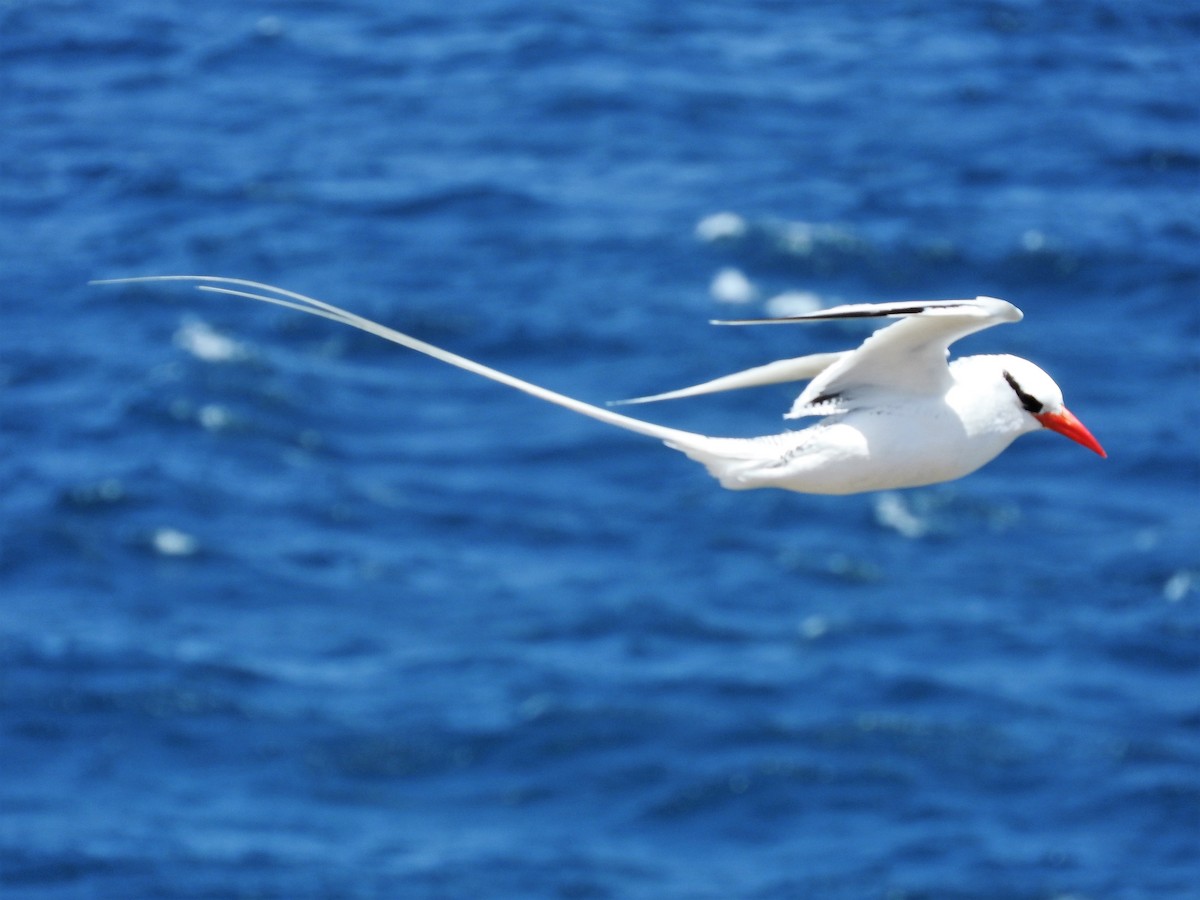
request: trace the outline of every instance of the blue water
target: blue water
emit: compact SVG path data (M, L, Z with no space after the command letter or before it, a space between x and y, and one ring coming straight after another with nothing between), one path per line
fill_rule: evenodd
M5 897L820 898L1187 898L1200 888L1200 8L1166 0L949 4L516 3L10 1L0 6L0 242L0 895ZM1026 321L968 338L955 351L1019 353L1047 368L1111 459L1046 433L1024 437L989 467L959 482L901 493L835 498L724 491L684 457L328 322L174 287L91 288L88 278L183 272L252 277L322 297L537 382L595 402L671 388L772 359L853 346L864 328L710 329L706 320L802 303L996 295L1022 306ZM783 387L643 408L652 420L714 434L776 430L792 395Z

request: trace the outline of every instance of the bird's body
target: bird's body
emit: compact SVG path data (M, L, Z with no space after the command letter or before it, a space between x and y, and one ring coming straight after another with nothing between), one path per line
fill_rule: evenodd
M692 458L703 463L725 488L736 489L772 487L813 494L844 494L927 485L960 478L983 466L1007 448L1019 435L1044 427L1031 416L1022 416L997 387L1011 393L1000 373L1015 357L975 356L958 359L949 367L953 381L943 394L932 396L879 391L864 404L825 418L805 429L745 440L708 438L693 447L679 443L672 444Z
M714 437L653 424L537 386L312 298L256 282L204 276L156 276L117 281L191 281L204 290L259 300L338 321L597 420L658 439L704 465L724 487L737 490L775 488L814 494L846 494L926 485L960 478L986 464L1022 434L1045 428L1053 429L1104 456L1104 451L1082 424L1063 406L1061 392L1050 377L1032 363L1014 356L968 356L947 364L948 347L954 340L992 325L1021 320L1021 311L1005 301L983 297L972 300L846 305L788 319L754 320L722 324L765 324L824 319L899 317L900 321L876 331L856 349L778 361L684 389L623 402L642 403L790 381L809 381L786 417L821 417L813 426L755 438Z

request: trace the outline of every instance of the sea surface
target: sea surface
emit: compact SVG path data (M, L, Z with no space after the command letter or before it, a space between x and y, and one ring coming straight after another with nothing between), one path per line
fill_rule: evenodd
M688 2L4 0L0 15L0 890L2 898L813 898L1117 900L1200 898L1200 5L1172 0L991 0L975 3ZM89 279L177 273L250 277L315 295L531 381L595 402L671 389L781 357L854 347L869 327L711 328L710 318L785 314L840 302L1001 296L1027 317L963 340L955 353L1015 352L1044 366L1109 454L1107 461L1054 434L1031 434L968 479L921 489L846 497L725 491L682 455L330 322L174 285L88 286ZM796 390L785 386L636 408L647 419L708 434L776 432Z

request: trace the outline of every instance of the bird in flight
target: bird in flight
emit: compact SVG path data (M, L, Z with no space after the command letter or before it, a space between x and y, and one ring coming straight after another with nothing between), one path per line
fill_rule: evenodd
M328 303L270 285L240 279L210 276L149 276L93 282L100 284L176 281L194 284L199 290L265 302L339 322L591 418L656 439L702 464L723 487L735 490L775 488L810 494L840 495L929 485L963 477L995 458L1019 436L1044 429L1055 431L1106 458L1106 452L1082 423L1064 406L1061 389L1040 367L1012 355L974 355L948 361L950 343L996 324L1019 321L1024 316L1016 306L997 298L843 305L787 318L732 320L713 324L748 325L868 318L900 319L874 332L857 348L775 361L693 386L612 404L640 404L770 384L807 381L785 419L816 418L810 427L753 438L714 437L654 424L541 387L402 333Z

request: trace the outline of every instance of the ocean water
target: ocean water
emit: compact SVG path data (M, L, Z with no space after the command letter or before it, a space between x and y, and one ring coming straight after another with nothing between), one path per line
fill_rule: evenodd
M26 898L1186 898L1200 896L1200 38L1200 7L1166 0L933 4L516 3L6 0L0 17L0 896ZM1020 305L1027 319L965 339L955 352L1015 352L1044 366L1111 456L1105 461L1054 435L1025 436L987 468L959 482L902 492L836 498L724 491L682 456L334 324L174 286L88 287L88 279L173 272L249 277L319 296L525 378L594 402L672 388L776 358L854 346L867 328L711 329L710 317L774 314L832 302L996 295ZM642 408L651 420L713 434L776 430L792 396L786 386Z

